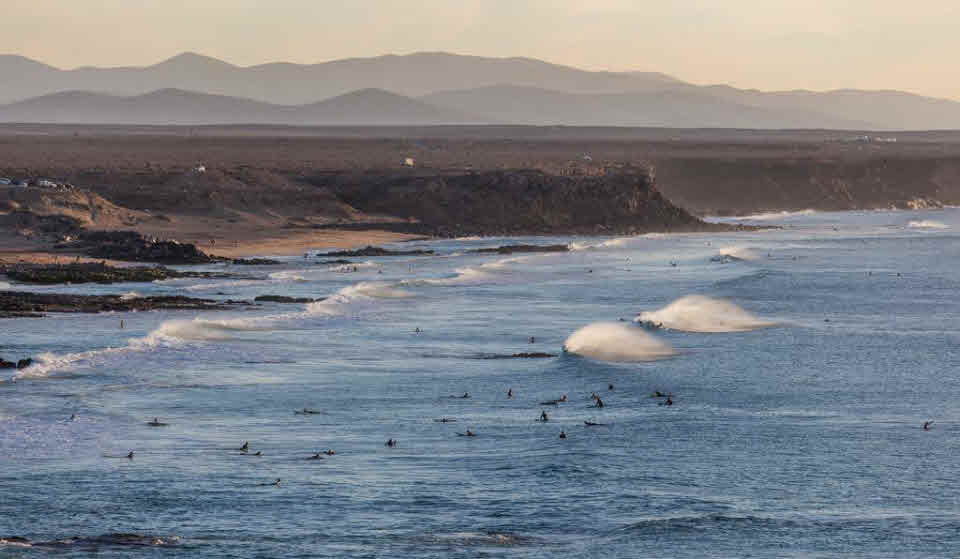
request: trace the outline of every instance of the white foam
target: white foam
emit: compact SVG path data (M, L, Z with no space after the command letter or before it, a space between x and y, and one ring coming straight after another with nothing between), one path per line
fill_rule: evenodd
M528 260L531 256L520 256L500 259L477 266L459 268L455 269L456 276L448 278L427 279L423 280L411 282L409 283L422 283L430 285L462 285L469 284L484 283L492 281L496 272L500 272L506 269L509 265Z
M598 360L631 362L656 360L671 356L675 353L670 345L636 327L619 323L597 322L588 325L578 330L568 337L564 344L565 351Z
M0 289L4 289L4 290L13 288L12 287L10 283L0 281Z
M598 250L620 248L625 247L630 239L630 237L619 238L611 239L595 244L588 243L572 242L568 244L568 249L571 251Z
M737 332L748 331L775 326L776 322L767 321L758 318L731 302L699 295L689 295L676 300L667 306L656 311L642 312L634 321L639 322L651 322L655 324L662 324L664 328L694 332Z
M375 305L378 299L386 299L403 298L411 296L409 292L399 288L397 284L382 282L361 282L344 288L322 301L307 304L307 312L311 314L325 314L329 315L344 314L359 306L368 306Z
M908 228L931 229L945 229L949 228L949 226L941 222L934 220L913 220L907 223Z
M811 209L805 209L798 211L786 211L762 213L750 215L727 218L725 219L740 220L764 221L781 219L791 217L815 215L818 211Z
M271 279L281 281L289 281L298 282L307 281L305 277L297 270L283 270L281 271L273 272L267 275Z
M121 295L120 299L125 301L144 297L139 293L135 291L131 291Z
M762 256L754 249L749 247L735 245L732 246L721 248L719 254L711 258L712 261L725 262L731 260L742 260L747 261L756 260Z

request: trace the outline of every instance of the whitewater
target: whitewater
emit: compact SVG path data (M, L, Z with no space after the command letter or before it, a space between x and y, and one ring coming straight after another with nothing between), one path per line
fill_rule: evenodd
M954 430L960 419L960 380L954 378L960 334L960 208L911 212L802 212L718 219L783 227L733 233L636 235L630 237L466 238L396 244L393 248L435 250L436 256L367 259L335 266L300 257L277 257L280 265L244 267L243 277L41 289L138 297L176 294L248 301L265 294L314 299L311 303L261 303L228 311L77 314L0 321L0 358L35 360L25 370L0 370L0 557L67 555L205 557L344 556L553 558L604 555L623 557L853 556L944 557L960 545ZM570 252L502 255L470 252L505 244L567 244ZM217 264L193 269L215 272L236 271ZM31 289L3 278L0 289Z

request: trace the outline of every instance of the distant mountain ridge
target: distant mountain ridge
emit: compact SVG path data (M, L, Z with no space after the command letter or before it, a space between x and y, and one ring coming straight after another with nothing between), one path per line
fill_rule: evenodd
M503 124L712 128L804 128L898 130L960 129L960 103L897 91L836 90L827 92L743 90L724 85L697 86L657 72L593 72L528 58L493 58L433 52L346 59L316 64L272 63L243 67L194 53L184 53L149 67L83 68L63 70L17 55L0 55L0 122L41 122L133 124L241 124L366 125Z

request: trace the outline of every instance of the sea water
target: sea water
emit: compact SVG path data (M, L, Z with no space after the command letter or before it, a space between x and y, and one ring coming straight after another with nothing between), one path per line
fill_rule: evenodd
M238 273L243 279L183 279L143 284L36 287L12 283L11 289L127 295L179 294L216 299L250 299L263 293L326 299L310 304L265 304L228 311L77 314L0 321L0 355L10 360L34 355L37 365L5 374L0 386L0 538L20 535L31 542L0 544L0 557L80 556L221 557L868 557L947 557L960 550L960 411L960 209L921 212L795 213L745 220L783 228L734 233L645 235L627 238L470 239L398 244L436 250L436 256L357 259L355 266L324 265L321 257L285 258L280 266L208 268ZM496 255L470 253L475 248L529 242L571 244L568 253ZM549 358L510 358L519 353L552 353ZM671 393L672 407L652 394Z

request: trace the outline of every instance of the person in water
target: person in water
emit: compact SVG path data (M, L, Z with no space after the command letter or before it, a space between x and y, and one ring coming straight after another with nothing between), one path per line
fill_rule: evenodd
M535 342L535 337L533 336L532 335L529 339L529 343L532 344L536 343Z
M540 421L544 421L543 422L549 421L549 417L545 410L542 410L540 417Z
M466 436L470 437L474 437L477 436L475 432L469 429L467 429L465 435Z
M512 388L509 388L507 392L507 398L509 399L514 397L514 396Z
M933 422L934 421L927 421L923 423L923 428L925 431L929 431Z
M258 451L252 455L254 456L258 456L258 457L263 455L262 452L263 451Z
M566 439L567 437L565 431L561 430L561 432L559 436L560 439Z
M609 385L608 383L608 389L609 391L613 391L614 390L614 386L611 382Z
M603 408L605 405L602 399L598 397L596 400L596 407L599 408Z
M243 452L247 452L249 449L249 442L245 441L241 447L238 449Z
M599 399L599 397L597 393L596 392L592 392L591 395L591 399L595 401Z
M397 441L391 438L385 443L385 446L392 447L398 446L397 445Z
M663 403L667 406L672 406L673 404L672 398L669 396L667 396L667 398L665 402Z
M323 453L329 456L331 456L335 455L335 451L331 449L329 449Z
M467 392L465 392L461 397L461 398L466 399L471 397L469 393Z
M126 457L127 458L132 460L134 457L134 451L130 451Z
M322 458L319 452L318 452L313 455L307 458L313 460L317 460L322 459Z

